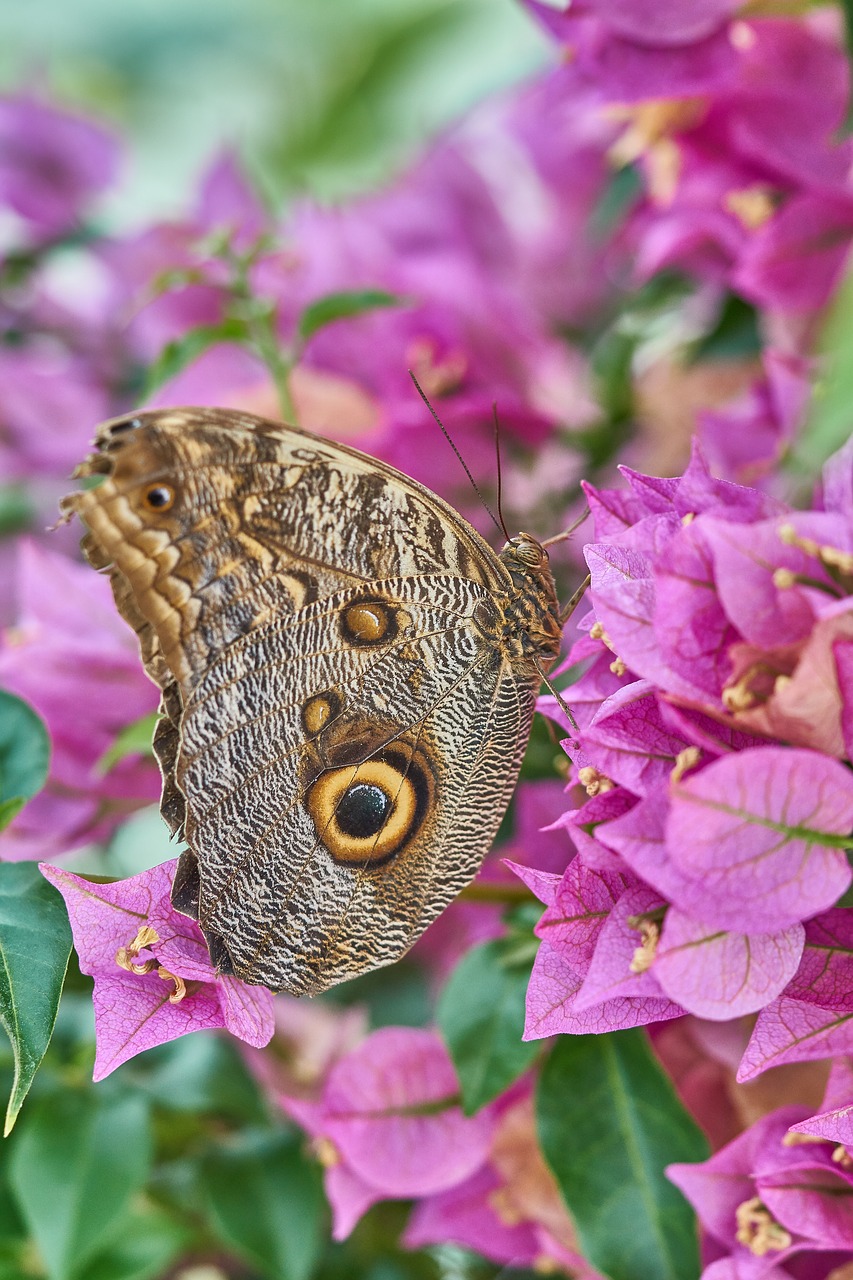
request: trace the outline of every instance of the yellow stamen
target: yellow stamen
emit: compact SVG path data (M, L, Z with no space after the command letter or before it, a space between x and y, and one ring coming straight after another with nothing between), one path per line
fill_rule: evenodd
M120 947L116 953L115 958L116 964L127 971L139 974L146 974L157 968L158 962L154 960L149 960L137 965L136 960L141 951L148 948L160 940L156 931L151 926L145 925L140 928L132 942L127 947Z
M815 1135L793 1131L785 1134L782 1140L782 1145L786 1147L793 1147L801 1145L807 1145L823 1143L828 1140Z
M332 1140L324 1136L318 1136L311 1144L311 1148L320 1165L324 1168L331 1168L339 1164L341 1160L340 1154Z
M675 759L675 763L670 775L671 781L675 784L679 782L686 771L694 767L698 762L701 756L700 749L694 746L690 746L679 752Z
M724 688L722 692L722 700L727 710L733 713L747 711L753 708L759 701L749 686L747 674L735 683Z
M180 977L170 972L162 966L158 966L157 971L158 977L165 981L172 981L175 985L175 989L168 997L170 1003L177 1004L181 1002L185 997L187 993L187 989L185 981Z
M730 212L749 230L757 230L774 216L778 202L776 194L767 184L757 183L741 189L728 191L723 201L724 207Z
M791 570L787 568L777 568L774 572L772 576L773 585L780 589L788 589L796 585L798 579L796 574Z
M582 767L578 772L578 780L590 797L606 793L615 788L615 783L592 766Z
M853 574L853 555L829 544L820 544L813 539L798 534L794 526L789 523L781 525L777 534L784 545L798 548L808 555L820 560L826 567L837 570L843 574ZM777 569L777 573L783 572Z
M646 916L631 917L628 924L639 932L642 940L641 946L635 949L629 968L632 973L639 974L646 972L652 965L655 959L657 946L661 935L661 926L659 921Z
M736 1210L736 1239L758 1257L762 1257L771 1252L784 1250L792 1244L792 1238L789 1232L777 1222L758 1197L754 1197L738 1206Z
M510 1227L519 1225L524 1219L506 1187L499 1187L490 1193L487 1198L488 1203L500 1221L505 1225Z

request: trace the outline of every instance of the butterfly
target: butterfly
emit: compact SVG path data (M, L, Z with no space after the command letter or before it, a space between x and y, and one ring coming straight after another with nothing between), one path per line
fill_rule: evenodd
M95 568L108 569L118 609L138 633L144 667L163 693L154 746L163 777L161 812L172 831L184 840L171 895L175 908L198 921L218 972L295 995L310 994L400 958L476 873L508 806L529 737L536 694L559 649L563 621L545 547L526 532L511 538L499 554L444 500L396 470L349 447L231 409L183 408L143 412L105 423L78 474L103 479L64 500L87 526L83 549Z

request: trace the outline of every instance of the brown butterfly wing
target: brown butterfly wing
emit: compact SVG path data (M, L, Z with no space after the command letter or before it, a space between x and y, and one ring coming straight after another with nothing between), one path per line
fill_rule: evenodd
M103 484L68 500L90 528L87 550L95 563L111 568L117 603L138 632L148 671L164 691L164 716L154 742L164 771L163 814L187 839L172 897L180 909L197 916L220 970L277 989L309 994L399 957L476 872L509 801L529 732L537 679L511 663L494 622L512 582L499 558L451 508L410 480L363 455L301 432L228 411L182 410L151 413L106 425L86 470L108 472Z

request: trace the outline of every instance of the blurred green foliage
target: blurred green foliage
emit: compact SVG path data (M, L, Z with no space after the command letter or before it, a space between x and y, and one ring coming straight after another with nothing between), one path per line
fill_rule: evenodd
M193 178L216 147L231 143L245 153L262 189L274 200L305 191L332 200L375 185L403 166L424 140L487 95L526 76L553 56L546 40L513 0L211 0L143 0L117 5L105 0L32 0L28 5L0 5L0 86L47 85L65 99L111 118L133 140L133 162L111 211L124 222L181 208Z

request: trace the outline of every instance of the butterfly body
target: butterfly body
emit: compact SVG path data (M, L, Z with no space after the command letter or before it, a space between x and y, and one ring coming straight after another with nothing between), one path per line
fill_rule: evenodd
M162 811L171 828L186 839L173 890L175 907L199 920L218 969L275 990L312 994L353 975L397 959L476 873L509 802L529 734L539 680L558 653L562 625L546 553L533 537L518 534L499 555L446 503L397 471L352 449L235 411L181 409L149 412L105 424L83 474L105 473L103 484L65 500L89 528L84 547L96 567L109 567L117 605L138 633L146 669L164 693L155 744L164 780Z

